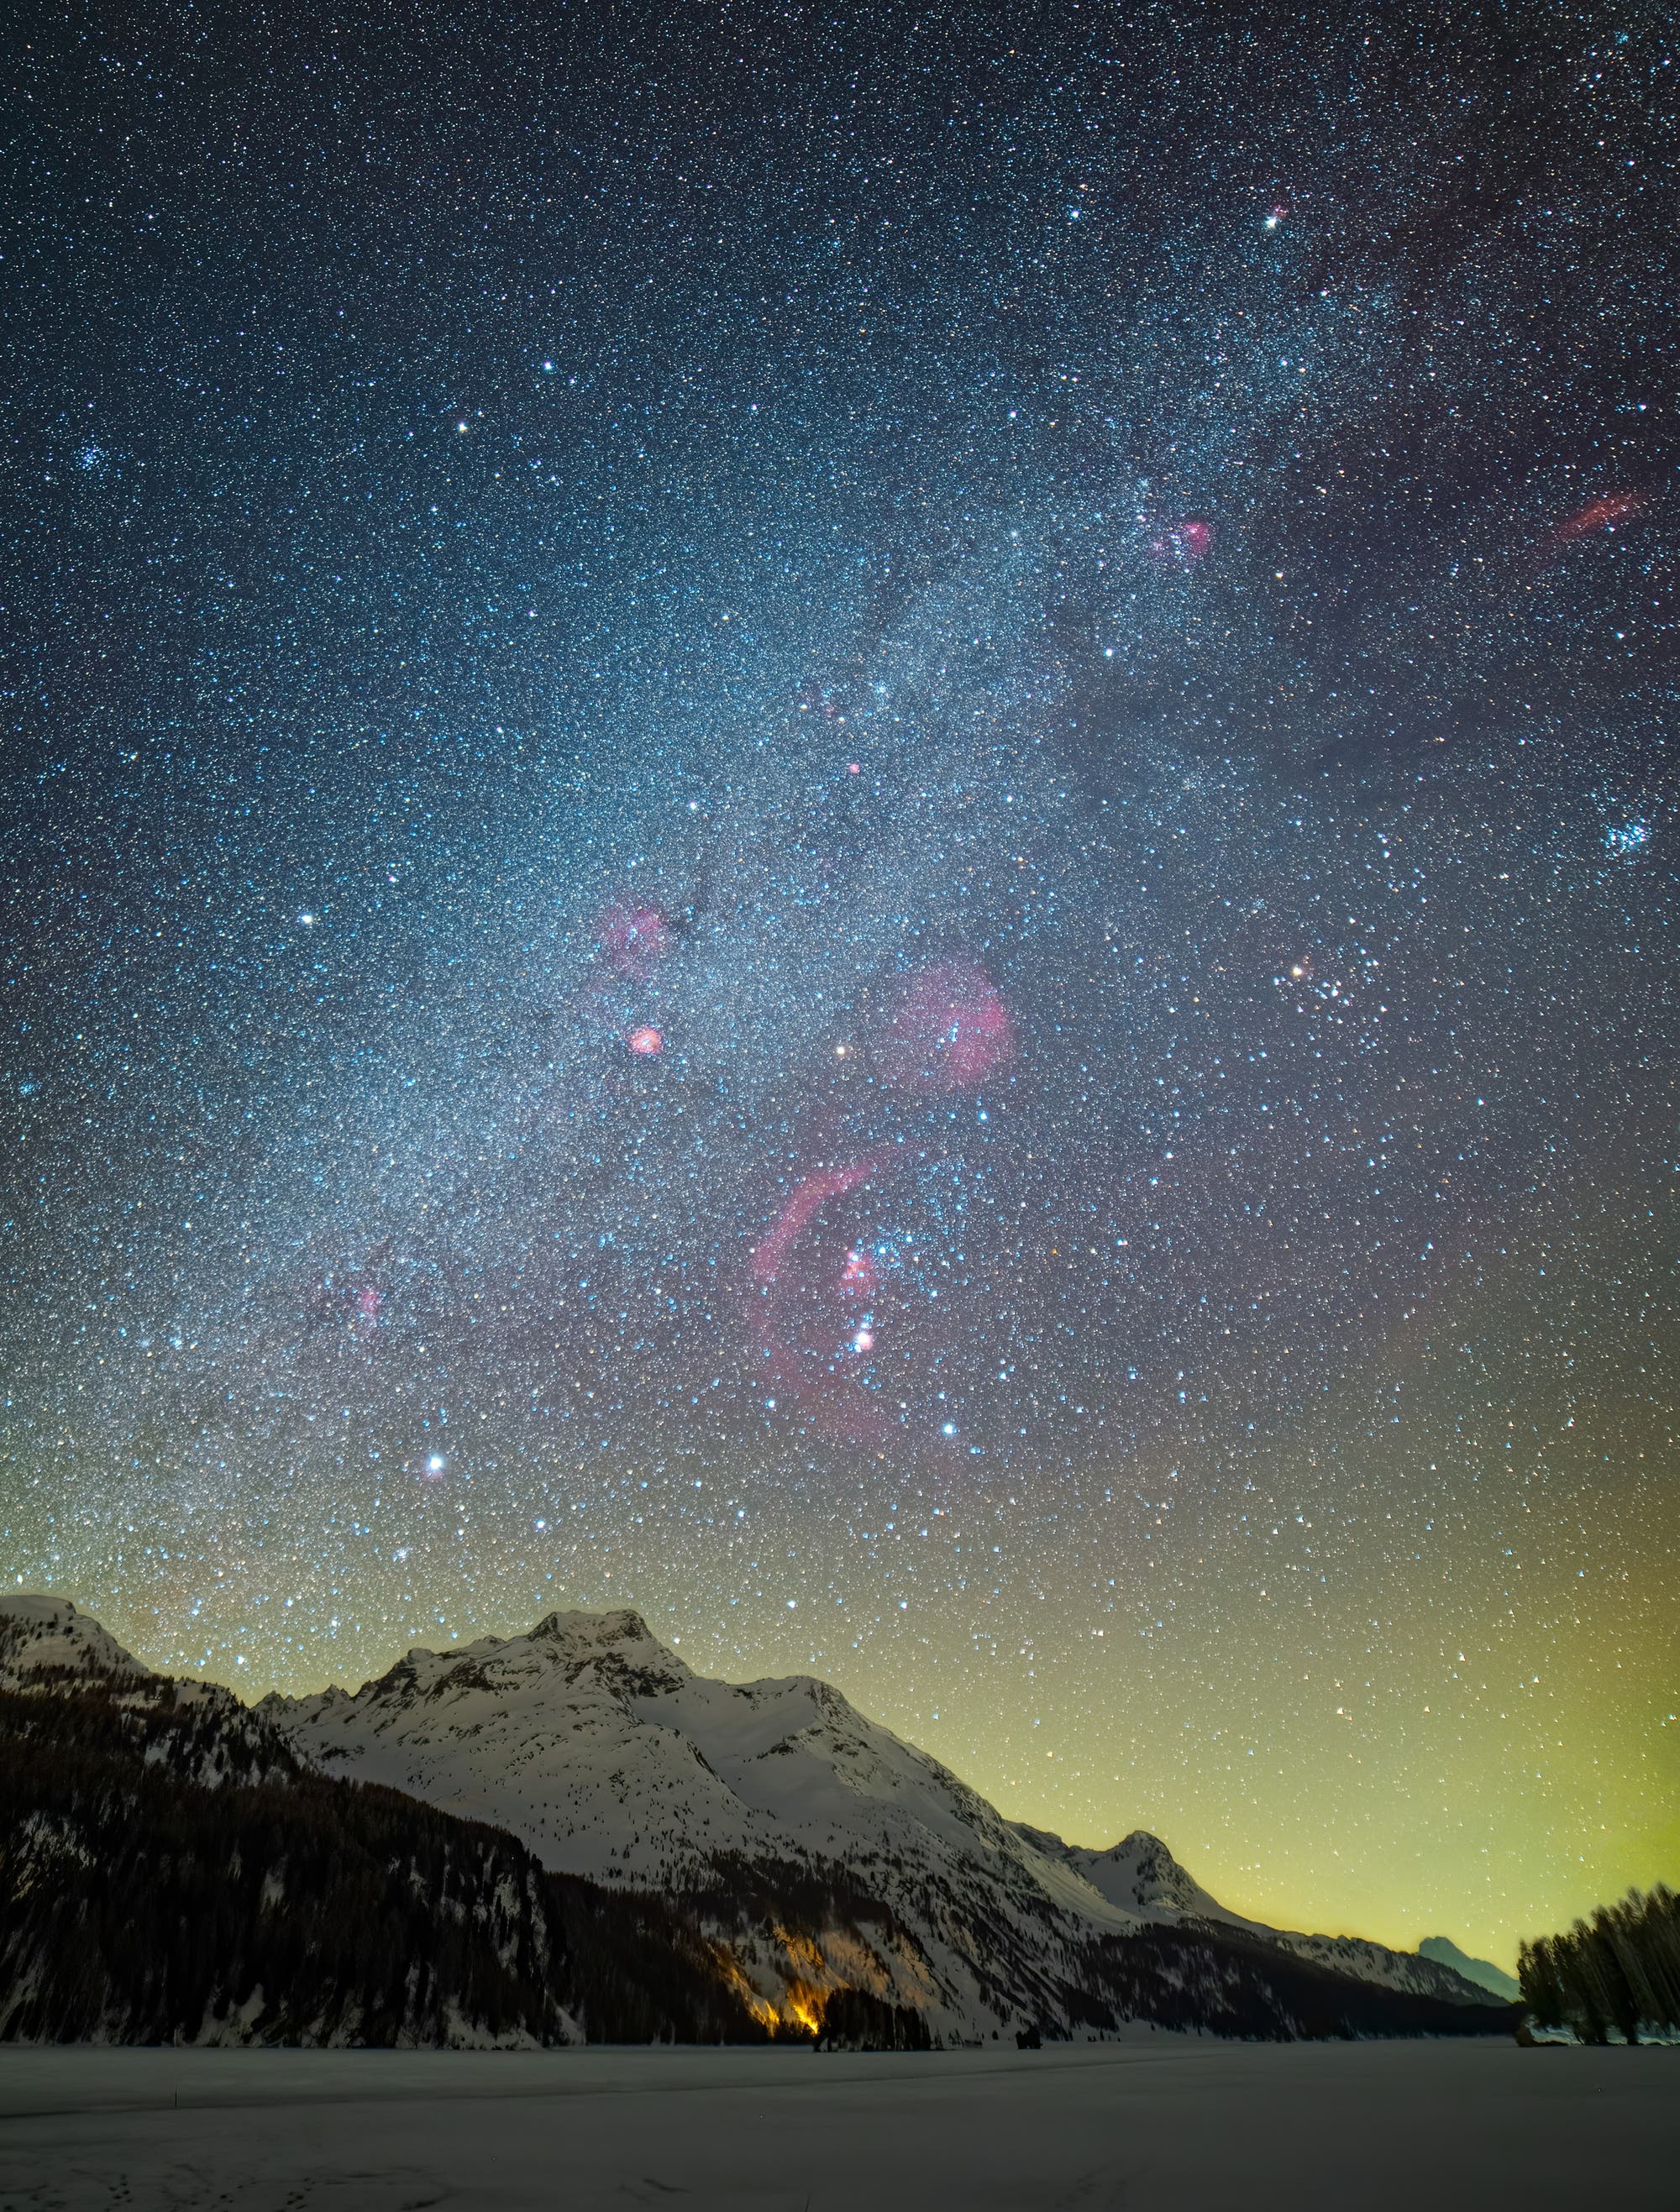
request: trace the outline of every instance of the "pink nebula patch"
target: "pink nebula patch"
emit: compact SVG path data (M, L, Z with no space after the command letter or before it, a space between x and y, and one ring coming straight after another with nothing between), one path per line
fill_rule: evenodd
M1647 511L1651 502L1648 495L1636 489L1597 495L1555 523L1531 550L1527 562L1531 574L1544 569L1561 556L1567 548L1584 538L1604 533L1613 534L1620 526L1634 521Z
M633 1030L626 1039L627 1049L637 1057L654 1057L663 1053L664 1042L661 1032L655 1026L646 1024Z
M872 1154L839 1167L819 1169L806 1174L789 1194L771 1228L751 1256L750 1267L758 1288L752 1309L753 1333L764 1361L761 1372L788 1410L797 1407L800 1419L825 1437L858 1449L880 1449L892 1431L887 1418L855 1380L835 1370L835 1358L859 1357L874 1348L873 1320L861 1316L833 1340L825 1373L811 1360L812 1338L825 1334L825 1322L801 1323L799 1315L807 1296L800 1285L800 1248L807 1236L821 1237L818 1219L825 1206L861 1188L874 1176L881 1162ZM860 1247L851 1246L838 1272L841 1295L855 1299L863 1295L863 1276L873 1274L873 1263Z
M846 1194L869 1180L875 1171L876 1162L872 1156L842 1168L816 1170L805 1176L790 1194L772 1229L752 1255L752 1272L760 1284L773 1285L789 1252L829 1200Z
M1152 560L1184 568L1194 567L1212 550L1214 535L1212 525L1203 518L1184 517L1160 525L1147 540L1147 550Z
M1007 1007L991 980L978 964L958 958L921 970L907 980L893 1017L876 1044L876 1060L886 1080L897 1086L947 1091L977 1088L1013 1056L1015 1042Z
M1644 495L1635 491L1597 495L1555 526L1550 536L1553 544L1559 547L1601 530L1614 530L1618 524L1636 518L1649 503Z
M648 981L674 948L677 936L668 917L656 905L636 906L625 902L615 903L602 915L597 926L598 941L608 963L618 974L638 981Z

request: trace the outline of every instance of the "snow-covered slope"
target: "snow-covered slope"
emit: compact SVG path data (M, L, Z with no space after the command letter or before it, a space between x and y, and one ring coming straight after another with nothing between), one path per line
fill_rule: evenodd
M551 1874L514 1837L393 1792L357 1788L314 1773L271 1725L223 1688L154 1674L61 1601L0 1598L0 2045L21 2041L526 2046L582 2039L751 2040L764 2035L723 1960L681 1918L654 1902Z
M63 1682L76 1678L116 1677L140 1680L149 1677L152 1671L127 1651L94 1619L81 1613L70 1601L47 1595L21 1594L0 1597L0 1688L18 1689L34 1686L47 1679Z
M440 1654L417 1650L352 1698L336 1689L297 1701L271 1696L260 1707L314 1763L441 1797L526 1835L551 1865L607 1881L680 1881L722 1853L805 1852L859 1864L894 1850L971 1855L1048 1902L1076 1905L1116 1924L1129 1917L1105 1911L1081 1879L1043 1856L983 1799L931 1758L865 1718L830 1684L800 1676L737 1686L699 1676L654 1638L634 1612L551 1614L527 1636Z
M1278 1930L1233 1912L1201 1887L1160 1839L1141 1830L1105 1851L1069 1846L1049 1832L1021 1827L1018 1832L1079 1873L1110 1902L1141 1919L1169 1925L1211 1923L1240 1930L1311 1963L1395 1990L1460 2003L1482 2000L1487 1993L1444 1962L1414 1953L1397 1952L1365 1939Z
M1195 1883L1158 1839L1141 1832L1100 1853L1009 1821L940 1764L858 1713L832 1686L803 1676L735 1686L697 1675L628 1612L552 1613L527 1635L438 1654L417 1650L353 1696L336 1688L299 1700L271 1696L258 1710L323 1771L376 1780L511 1830L553 1869L690 1898L735 1945L744 1973L769 2005L797 2014L811 1991L848 1981L926 2011L944 2036L986 2034L1035 2019L1067 2025L1109 1939L1151 1925L1226 1926L1345 1976L1460 2002L1481 1996L1444 1967L1351 1939L1276 1935L1227 1911ZM756 1906L794 1890L817 1899L795 1933Z
M1518 1980L1492 1962L1469 1956L1450 1937L1433 1936L1424 1939L1418 1946L1419 1955L1446 1966L1499 2000L1508 2002L1519 2001L1521 1992Z
M1271 1942L1304 1960L1340 1973L1411 1994L1440 1997L1454 2003L1487 2003L1489 1995L1442 1963L1409 1952L1400 1952L1363 1938L1268 1930L1262 1931Z
M271 1696L259 1710L322 1771L380 1781L513 1831L552 1869L700 1899L721 1921L750 1919L746 1896L801 1887L818 1900L817 1921L784 1940L746 1933L742 1969L769 2003L798 2014L806 1992L860 1978L877 1995L928 2011L942 2033L973 2033L1041 2012L1056 2017L1054 1965L1068 1942L1136 1925L1071 1869L1044 1855L938 1762L863 1717L832 1686L807 1676L735 1686L700 1677L656 1641L634 1612L551 1614L528 1635L440 1654L417 1650L352 1697L338 1689L296 1701Z
M1104 1851L1069 1845L1053 1833L1015 1823L1016 1831L1044 1854L1080 1874L1099 1893L1129 1916L1148 1921L1175 1921L1184 1917L1216 1919L1247 1927L1256 1924L1239 1921L1196 1884L1162 1842L1147 1831L1138 1830Z
M142 1725L142 1716L173 1715L175 1724L153 1743L152 1758L166 1757L182 1778L211 1788L225 1783L253 1783L289 1769L294 1756L285 1739L224 1686L159 1674L127 1651L100 1623L63 1598L34 1594L0 1595L0 1690L46 1695L100 1690Z

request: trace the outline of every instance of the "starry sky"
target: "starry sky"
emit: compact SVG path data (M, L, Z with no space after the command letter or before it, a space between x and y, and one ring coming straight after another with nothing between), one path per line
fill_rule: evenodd
M9 1581L72 1595L155 1664L261 1689L360 1681L409 1645L520 1631L556 1605L632 1605L703 1671L819 1671L1018 1816L1093 1844L1149 1826L1227 1902L1276 1922L1491 1953L1680 1863L1676 1127L1676 40L1658 8L1129 6L374 8L26 8L7 51L0 718L0 1516Z

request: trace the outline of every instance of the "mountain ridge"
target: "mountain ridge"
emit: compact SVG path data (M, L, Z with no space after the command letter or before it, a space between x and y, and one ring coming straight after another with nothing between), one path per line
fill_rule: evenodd
M1441 1935L1423 1938L1417 1946L1419 1955L1446 1966L1499 2000L1513 2003L1520 1998L1520 1986L1516 1978L1491 1961L1470 1956L1452 1940Z
M843 1990L937 2040L966 2042L1039 2028L1050 2035L1108 2032L1120 2018L1146 2016L1239 2033L1420 2032L1488 2032L1495 2019L1484 1992L1442 1964L1354 1938L1291 1935L1229 1912L1146 1830L1097 1850L1009 1820L940 1762L868 1718L820 1676L794 1675L733 1685L701 1675L657 1639L635 1609L550 1612L522 1636L484 1638L441 1652L414 1646L362 1686L242 1704L229 1689L155 1674L67 1600L0 1601L0 1688L49 1690L104 1680L116 1702L152 1699L201 1714L254 1771L276 1746L307 1771L374 1786L514 1838L547 1873L667 1904L733 1978L740 2000L767 2033L815 2033Z
M880 1994L931 2004L946 2033L987 2033L1010 2025L1020 2010L986 1986L1001 1954L1039 1997L1034 1961L1147 1926L1217 1926L1318 1966L1412 1994L1466 2004L1485 1995L1441 1965L1358 1938L1275 1930L1227 1910L1192 1879L1160 1839L1141 1831L1105 1849L1087 1849L1005 1817L940 1762L866 1717L831 1683L800 1674L729 1685L699 1674L657 1640L635 1610L550 1613L523 1637L490 1638L439 1654L417 1647L360 1689L287 1699L273 1692L259 1706L324 1771L362 1773L509 1827L549 1864L614 1885L645 1885L702 1898L721 1863L772 1859L816 1872L832 1862L868 1890L912 1940L916 1956L874 1954Z
M595 1885L546 1871L515 1838L390 1790L336 1781L309 1770L270 1723L223 1687L155 1674L66 1601L0 1601L0 2041L531 2048L593 2039L764 2039L767 2026L754 2015L731 1966L655 1898L606 1895Z

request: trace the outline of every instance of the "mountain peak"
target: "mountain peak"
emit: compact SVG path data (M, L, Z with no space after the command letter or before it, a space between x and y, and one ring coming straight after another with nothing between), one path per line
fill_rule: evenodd
M1516 1979L1492 1962L1470 1956L1449 1937L1436 1936L1425 1938L1417 1946L1420 1955L1452 1971L1465 1980L1506 2002L1517 2002L1522 1991Z
M1136 1829L1111 1846L1100 1850L1069 1845L1058 1836L1015 1823L1016 1831L1043 1852L1074 1870L1102 1896L1125 1912L1149 1918L1184 1915L1232 1919L1178 1862L1168 1846L1149 1831Z
M651 1632L642 1617L632 1608L600 1610L557 1610L544 1617L525 1637L512 1638L512 1646L544 1649L563 1667L568 1680L574 1682L588 1669L601 1683L643 1695L673 1689L691 1677L690 1669Z
M1113 1857L1123 1854L1139 1858L1150 1854L1160 1855L1170 1864L1178 1865L1169 1847L1152 1832L1139 1828L1129 1832L1104 1855Z
M490 1636L442 1650L417 1646L356 1695L405 1704L417 1697L429 1703L464 1691L534 1687L559 1676L565 1695L588 1681L612 1696L651 1696L671 1692L695 1678L686 1665L653 1635L641 1614L629 1607L599 1611L556 1610L511 1637ZM263 1704L278 1712L322 1702L271 1694ZM321 1693L328 1704L356 1702L340 1689Z
M580 1609L558 1609L545 1616L527 1632L533 1640L542 1638L580 1648L591 1644L603 1649L625 1644L647 1644L662 1652L665 1648L654 1638L642 1617L631 1607L596 1611Z
M1111 1873L1113 1881L1097 1885L1116 1902L1126 1902L1133 1910L1145 1911L1165 1906L1180 1912L1196 1913L1212 1902L1166 1844L1150 1832L1138 1828L1098 1857L1099 1863Z
M153 1671L127 1651L98 1621L81 1613L71 1601L50 1594L20 1593L0 1595L0 1687L13 1689L39 1686L44 1680L61 1680L67 1676L118 1676L135 1680L148 1679Z

